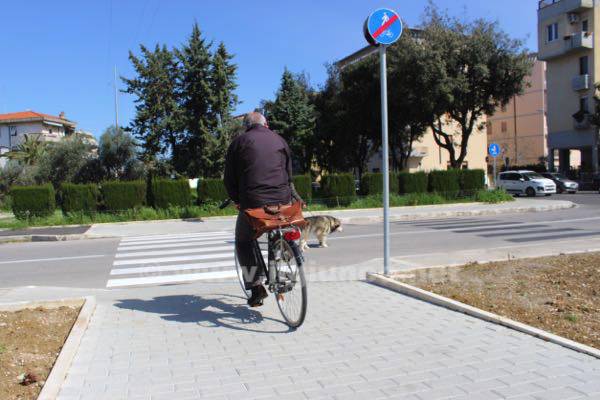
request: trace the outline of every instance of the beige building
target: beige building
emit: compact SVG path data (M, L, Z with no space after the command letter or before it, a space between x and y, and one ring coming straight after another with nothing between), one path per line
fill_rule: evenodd
M519 166L531 164L545 163L548 156L547 143L546 100L546 62L536 60L536 56L532 55L534 64L523 95L514 97L505 107L498 108L494 114L487 119L487 133L488 143L496 143L500 146L501 152L497 159L497 166ZM487 161L490 166L494 163L490 156Z
M411 156L408 161L407 171L411 172L449 169L449 155L447 150L437 145L434 138L432 130L428 129L421 139L413 144ZM486 161L486 156L488 140L485 130L478 130L475 127L473 132L469 138L467 155L463 163L463 168L486 170L487 166ZM449 132L454 132L453 140L454 139L456 154L458 156L460 149L460 128L451 124L447 124L443 127ZM381 152L379 152L369 160L368 167L368 172L379 172L381 165ZM479 125L485 125L481 123Z
M595 50L599 45L595 27L600 23L600 5L596 5L594 0L543 0L538 2L538 59L547 62L547 104L549 163L553 165L558 154L560 170L565 171L571 164L571 151L576 150L580 153L582 170L597 172L599 163L598 144L598 129L591 124L590 117L594 109L594 87L600 72L600 56Z

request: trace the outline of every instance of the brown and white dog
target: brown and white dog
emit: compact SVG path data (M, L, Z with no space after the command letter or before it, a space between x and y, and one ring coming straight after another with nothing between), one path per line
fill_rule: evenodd
M328 247L327 242L327 238L329 234L336 231L341 232L342 228L340 220L331 216L313 216L304 218L307 222L301 231L302 235L300 245L302 251L308 249L308 241L311 235L313 235L318 239L320 247Z

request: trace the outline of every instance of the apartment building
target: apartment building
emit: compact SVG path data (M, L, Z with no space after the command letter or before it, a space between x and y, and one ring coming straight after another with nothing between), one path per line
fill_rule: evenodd
M600 75L600 56L595 50L599 45L596 27L600 22L600 8L594 0L543 0L538 2L538 59L546 62L548 143L548 162L553 167L555 157L558 152L558 168L562 171L567 170L571 164L571 151L579 151L581 159L580 166L583 171L599 172L599 151L598 128L591 124L590 116L594 109L595 82Z
M499 166L512 166L545 163L548 156L547 139L546 100L546 62L537 60L537 55L530 56L534 63L523 94L515 97L504 107L499 107L493 115L487 117L487 137L489 143L498 143L501 149L501 153L497 161ZM490 157L487 162L491 166L494 160Z

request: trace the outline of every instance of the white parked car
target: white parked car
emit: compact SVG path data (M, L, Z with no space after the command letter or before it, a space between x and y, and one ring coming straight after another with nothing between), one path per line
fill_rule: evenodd
M548 179L533 171L523 170L517 171L508 171L500 173L498 177L497 187L502 188L508 193L518 195L524 194L530 197L541 195L549 196L557 192L556 184L552 180Z

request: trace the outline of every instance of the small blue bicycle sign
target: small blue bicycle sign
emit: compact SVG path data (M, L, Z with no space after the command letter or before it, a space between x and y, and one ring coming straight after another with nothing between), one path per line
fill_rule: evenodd
M365 22L364 33L367 41L373 45L390 45L399 39L402 33L403 27L400 17L396 12L390 9L378 9L369 16Z
M496 157L500 154L501 150L499 145L496 143L491 143L488 148L488 152L490 156L495 157Z

